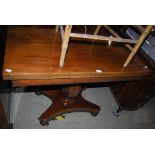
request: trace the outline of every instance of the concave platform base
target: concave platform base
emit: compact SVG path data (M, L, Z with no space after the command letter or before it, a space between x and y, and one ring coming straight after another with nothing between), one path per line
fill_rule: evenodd
M89 112L94 116L95 116L99 113L100 109L100 107L85 100L81 95L81 87L73 86L75 87L66 87L61 90L51 90L41 91L41 93L48 97L52 100L52 103L50 107L39 117L40 123L42 125L48 125L48 122L58 116L60 116L66 113L77 112Z

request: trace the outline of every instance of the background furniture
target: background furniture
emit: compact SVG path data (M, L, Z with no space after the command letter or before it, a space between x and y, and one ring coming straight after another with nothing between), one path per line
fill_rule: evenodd
M5 28L4 26L0 26L0 128L4 129L7 128L12 128L12 124L9 124L10 118L10 113L11 97L11 82L9 81L4 81L2 78L2 69L4 58L5 41Z
M119 115L118 113L123 110L135 110L140 108L141 107L151 99L155 94L155 74L151 74L153 75L147 78L142 79L144 80L134 82L118 83L114 84L111 86L111 90L116 99L117 103L118 103L119 107L116 112L116 113L114 114Z
M117 113L120 112L122 110L135 110L141 107L142 106L150 100L155 94L155 72L154 74L155 68L155 47L154 49L155 41L154 43L155 38L154 31L152 31L146 39L142 45L139 51L139 55L147 62L152 69L153 73L150 77L146 78L145 77L142 81L136 82L116 83L111 86L111 90L113 93L119 106L119 107L115 113L116 115L120 115ZM136 25L131 27L126 28L126 29L124 32L127 36L132 38L134 39L138 38L140 34L144 31L144 26L140 26ZM128 97L125 97L125 93L126 95L128 92Z
M13 127L13 125L9 123L4 109L2 102L0 100L0 129L12 129Z

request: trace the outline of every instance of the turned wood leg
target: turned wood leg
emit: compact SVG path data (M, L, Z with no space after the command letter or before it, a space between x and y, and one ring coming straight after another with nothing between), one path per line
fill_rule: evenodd
M95 116L99 113L100 109L100 107L87 101L81 96L82 90L80 86L75 86L71 87L65 87L61 90L47 90L40 92L43 94L48 97L52 100L52 104L51 105L39 118L41 124L43 125L47 125L49 121L53 119L58 116L62 115L66 113L75 112L89 112L94 116Z

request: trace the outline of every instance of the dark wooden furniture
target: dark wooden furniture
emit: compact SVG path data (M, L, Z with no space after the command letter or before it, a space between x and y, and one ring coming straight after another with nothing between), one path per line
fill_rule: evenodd
M39 118L42 125L46 125L50 120L55 118L56 116L61 115L67 112L82 111L90 112L94 117L98 114L100 110L99 106L93 104L83 99L81 95L82 91L82 84L89 83L111 82L122 81L132 81L141 80L150 76L152 72L150 68L146 66L145 62L137 55L134 59L128 66L129 67L123 68L122 66L128 56L129 52L126 48L119 46L113 46L109 47L106 45L92 42L91 45L86 42L81 42L77 44L75 40L71 40L64 66L59 68L59 62L61 47L61 38L59 33L57 33L51 29L47 29L24 27L12 27L8 29L7 41L5 53L5 60L3 70L3 76L4 80L12 80L12 87L31 86L36 86L51 85L51 90L42 90L41 93L49 97L54 102ZM54 85L61 85L60 89L55 89Z
M2 80L2 71L4 55L5 43L5 30L4 26L0 26L0 129L6 129L14 127L11 125L13 124L9 124L10 110L10 97L11 87L11 83L8 81L6 81Z
M134 81L130 82L124 82L126 83L119 82L114 84L110 87L113 94L114 95L119 106L119 108L113 113L117 116L119 116L119 112L122 110L135 110L141 107L151 99L155 94L155 63L153 53L153 43L152 45L154 33L153 34L153 30L143 45L143 48L140 49L139 53L144 60L152 67L153 74L149 77L143 79L143 80L135 82ZM134 27L133 31L131 31L136 33L139 32L138 34L144 31L144 26L136 25L132 26ZM134 33L131 35L130 31L132 29L128 29L130 30L128 31L130 34L130 38L133 34L134 37ZM146 41L148 45L148 47L146 48L144 48L145 45L146 47ZM126 94L128 94L128 97L126 97ZM148 38L153 37L150 39Z
M0 99L0 129L12 129L13 127L13 125L9 123L7 117L2 103Z
M114 84L110 87L113 94L117 102L119 107L116 112L116 113L114 114L119 115L118 113L123 110L130 110L128 111L136 110L143 106L146 103L154 96L155 96L155 74L152 74L152 75L148 77L143 79L144 80L137 81L123 82Z

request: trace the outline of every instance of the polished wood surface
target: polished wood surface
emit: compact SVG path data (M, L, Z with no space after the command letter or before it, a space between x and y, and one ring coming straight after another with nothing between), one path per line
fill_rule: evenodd
M6 80L23 80L34 79L41 80L46 79L50 80L65 79L77 79L97 78L101 78L105 79L112 78L118 80L120 78L124 79L129 77L132 79L139 77L146 76L151 74L151 70L145 66L145 62L137 55L127 68L123 68L122 66L127 57L129 53L127 48L122 47L118 47L114 46L108 47L107 44L92 44L92 45L82 42L77 44L76 41L71 41L69 47L64 66L59 68L59 63L61 48L61 38L59 33L51 29L46 29L26 27L12 27L8 29L6 49L5 54L5 58L3 70L3 78ZM11 69L11 72L6 72L6 69ZM96 71L99 70L99 72Z
M39 118L41 125L47 125L50 120L55 119L55 117L60 116L66 113L77 112L88 112L95 116L99 113L100 109L100 107L99 106L94 104L87 101L81 96L82 88L79 86L74 86L70 87L66 87L61 90L62 89L50 90L45 90L40 92L52 100L52 104L51 105Z
M13 87L28 86L37 86L48 85L52 85L69 84L82 84L95 83L108 82L123 81L127 81L140 80L143 78L139 76L129 76L125 77L121 76L112 76L114 77L109 77L93 78L87 78L89 77L81 78L66 78L50 79L41 79L43 80L39 79L40 80L36 79L32 80L34 79L26 80L14 80L12 81L12 85Z

